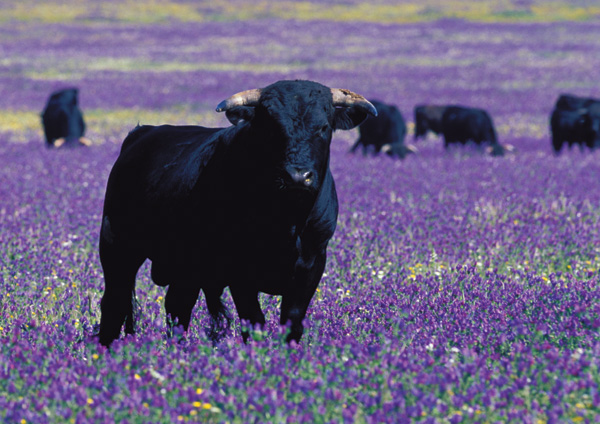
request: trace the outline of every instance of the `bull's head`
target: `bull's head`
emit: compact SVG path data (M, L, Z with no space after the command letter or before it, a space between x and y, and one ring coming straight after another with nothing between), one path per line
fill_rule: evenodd
M253 136L252 140L260 140L260 147L267 150L265 154L272 158L280 172L281 185L286 187L315 191L320 187L327 171L329 159L329 149L333 130L346 130L356 127L370 114L376 116L377 112L374 106L362 96L344 89L331 89L318 83L307 81L280 81L262 89L247 90L233 95L219 104L216 110L225 113L231 123L238 126L246 126Z

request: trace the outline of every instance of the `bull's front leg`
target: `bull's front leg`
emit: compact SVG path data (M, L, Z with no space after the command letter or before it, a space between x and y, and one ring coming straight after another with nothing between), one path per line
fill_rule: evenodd
M325 267L326 259L326 253L324 249L316 257L311 266L307 266L305 262L301 258L297 263L291 290L282 296L282 300L280 320L281 325L291 324L290 332L285 339L289 344L292 340L299 342L304 330L302 322L306 315L307 309L321 279Z
M173 330L175 326L181 326L184 332L188 330L191 318L193 308L195 305L200 291L200 287L196 282L181 281L177 281L170 284L165 299L165 308L167 316L167 333L170 338L173 334Z

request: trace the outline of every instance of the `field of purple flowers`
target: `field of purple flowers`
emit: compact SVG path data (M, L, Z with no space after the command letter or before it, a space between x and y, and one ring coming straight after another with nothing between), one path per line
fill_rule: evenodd
M555 157L551 150L547 119L559 92L600 97L600 22L585 1L579 1L578 21L535 19L543 2L520 1L514 10L501 10L502 22L472 19L436 19L435 1L426 0L428 16L412 11L410 2L377 1L370 13L385 15L386 6L408 18L382 22L360 18L360 2L328 1L334 9L346 4L348 15L319 19L316 3L287 1L279 8L252 11L240 1L194 7L190 1L145 2L138 15L115 12L116 6L135 2L71 2L62 8L23 9L0 4L0 341L0 423L310 422L541 423L600 421L600 153L573 149ZM184 342L165 338L164 289L152 285L146 265L138 275L137 295L142 309L137 335L116 341L110 353L93 341L104 283L96 247L106 180L124 137L137 123L228 125L213 107L237 91L295 78L310 79L396 104L406 118L412 138L412 108L419 103L456 103L488 109L496 125L500 141L516 148L500 159L471 148L443 150L441 139L432 136L415 144L419 152L403 160L347 154L357 131L334 135L331 164L340 200L339 226L330 246L327 270L307 315L304 339L288 347L278 323L279 298L262 296L268 326L244 345L236 321L226 339L214 348L205 334L209 319L201 296ZM44 146L39 115L51 90L77 85L93 147L68 150L47 150ZM531 9L531 22L507 22ZM572 17L557 1L557 11ZM299 20L288 16L297 9Z

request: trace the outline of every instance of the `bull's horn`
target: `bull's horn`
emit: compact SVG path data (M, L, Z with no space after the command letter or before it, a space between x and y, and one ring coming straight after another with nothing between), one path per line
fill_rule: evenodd
M243 106L256 106L260 99L261 93L261 89L253 89L240 92L235 94L220 103L219 104L216 109L217 112L221 112L226 111L234 107Z
M345 89L332 88L331 90L333 101L333 105L336 106L346 107L357 106L363 109L367 112L374 116L377 116L377 110L370 102L360 95Z

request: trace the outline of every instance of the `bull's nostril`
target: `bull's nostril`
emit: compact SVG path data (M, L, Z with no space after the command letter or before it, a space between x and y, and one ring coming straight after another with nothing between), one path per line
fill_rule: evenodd
M313 181L313 175L312 171L307 171L302 174L302 178L304 178L304 185L307 186L307 187L311 185Z
M313 180L313 172L311 171L305 171L307 172L303 173L304 185L309 186L312 184Z

